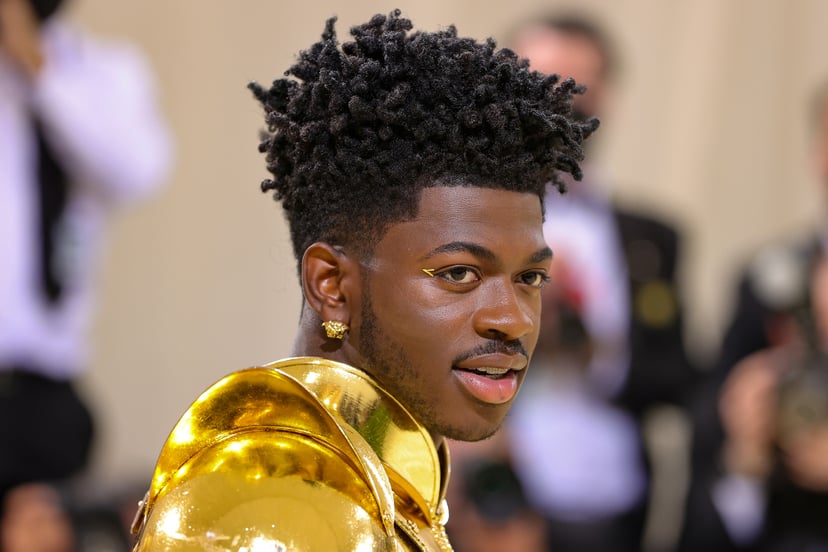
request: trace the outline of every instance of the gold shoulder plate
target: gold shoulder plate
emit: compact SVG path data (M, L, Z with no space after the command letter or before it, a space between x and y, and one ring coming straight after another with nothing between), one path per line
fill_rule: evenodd
M350 427L342 427L324 406L295 379L277 370L257 368L236 372L219 381L194 402L174 428L162 449L148 495L137 520L140 533L136 550L212 551L239 550L323 550L350 549L395 550L393 493L378 458Z

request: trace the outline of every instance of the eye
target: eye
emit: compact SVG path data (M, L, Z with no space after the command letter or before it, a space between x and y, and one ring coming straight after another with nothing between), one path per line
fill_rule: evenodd
M529 271L521 274L519 277L520 282L526 285L536 288L540 288L550 281L550 277L543 271Z
M455 266L447 268L435 273L436 276L454 284L470 284L481 280L480 275L472 268L465 266Z

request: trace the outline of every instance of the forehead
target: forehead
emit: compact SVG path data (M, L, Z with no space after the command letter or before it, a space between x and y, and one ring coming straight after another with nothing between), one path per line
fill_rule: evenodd
M376 255L387 255L425 260L432 251L448 244L458 242L478 245L490 250L503 257L517 255L522 257L529 256L545 246L542 229L542 210L540 198L536 194L474 187L451 186L426 188L421 193L417 215L414 219L391 225L375 250Z

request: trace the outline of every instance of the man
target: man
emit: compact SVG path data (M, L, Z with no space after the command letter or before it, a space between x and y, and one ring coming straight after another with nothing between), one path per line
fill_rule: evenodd
M34 504L39 497L54 497L54 489L19 489L23 485L58 484L85 467L93 437L93 418L74 385L88 363L88 331L97 289L95 274L110 217L122 206L145 196L162 184L171 161L168 131L160 111L151 74L145 62L133 47L93 39L61 20L61 0L0 0L0 281L0 443L0 548L13 551L19 549L8 544L10 531L34 542L50 532L9 529L7 521L27 517L8 510L15 504ZM60 502L50 498L38 506L52 507Z
M611 195L614 184L599 170L597 160L587 155L582 183L565 196L547 196L544 236L556 254L553 285L545 289L544 318L559 316L542 330L529 391L519 399L509 425L512 457L532 503L549 519L551 550L640 550L651 488L650 460L644 446L642 420L656 405L676 402L693 375L683 342L683 318L678 284L679 232L651 215L619 207ZM604 116L618 70L616 52L605 32L591 20L579 15L562 14L532 20L516 29L510 37L511 46L537 70L573 78L587 89L574 99L574 110L581 120Z
M273 177L261 186L282 202L288 220L304 298L292 359L230 375L201 396L179 422L162 450L148 496L137 518L138 550L202 550L221 545L236 549L357 550L450 550L443 527L448 514L443 498L450 468L445 438L479 440L495 433L516 395L537 340L541 289L547 277L551 253L542 236L542 197L559 170L579 177L580 143L598 124L572 120L570 100L578 85L530 71L512 52L457 36L454 26L439 32L409 32L413 26L396 11L350 29L353 40L339 45L331 18L320 41L301 54L297 63L268 89L252 83L251 88L265 109L269 133L260 146Z
M801 235L764 245L749 261L739 277L735 304L715 366L698 395L694 410L693 483L687 498L686 521L679 550L690 551L705 548L727 551L746 550L777 551L823 549L828 545L828 534L824 521L828 513L828 464L825 460L828 447L828 365L824 362L828 340L828 263L826 259L827 235L825 222ZM828 83L817 87L807 116L813 127L813 157L815 173L822 185L828 184Z

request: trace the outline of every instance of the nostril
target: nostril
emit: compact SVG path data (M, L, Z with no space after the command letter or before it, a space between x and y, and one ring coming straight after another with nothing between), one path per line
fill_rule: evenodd
M502 331L498 329L490 328L487 333L489 337L495 340L500 341L507 341L507 335Z

